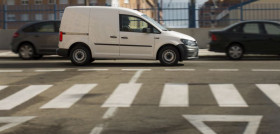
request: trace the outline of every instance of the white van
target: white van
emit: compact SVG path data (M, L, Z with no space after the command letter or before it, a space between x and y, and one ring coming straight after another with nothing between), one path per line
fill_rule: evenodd
M195 39L187 35L173 31L169 31L158 23L144 14L132 9L109 7L85 6L75 6L73 7L67 7L64 12L61 23L60 30L60 37L59 48L56 50L58 55L70 58L73 64L78 65L85 65L95 60L102 59L146 59L159 60L164 65L176 65L180 61L198 58L198 47Z

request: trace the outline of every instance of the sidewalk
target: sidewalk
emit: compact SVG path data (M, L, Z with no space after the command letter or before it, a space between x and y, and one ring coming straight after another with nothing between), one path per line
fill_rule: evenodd
M225 56L225 54L223 53L219 53L211 52L206 49L200 49L199 52L199 57L215 56ZM0 57L18 57L18 54L16 54L8 50L0 50Z

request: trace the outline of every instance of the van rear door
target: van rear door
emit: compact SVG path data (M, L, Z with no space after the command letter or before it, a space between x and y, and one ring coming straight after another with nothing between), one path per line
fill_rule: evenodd
M119 56L119 20L118 11L119 10L107 8L109 9L96 8L92 8L91 11L90 23L89 28L89 39L91 43L92 45L93 43L93 56L103 58L103 57L110 58L116 58L116 56Z

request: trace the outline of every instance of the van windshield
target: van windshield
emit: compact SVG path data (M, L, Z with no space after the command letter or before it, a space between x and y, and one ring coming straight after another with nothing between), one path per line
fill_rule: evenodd
M148 20L149 20L149 22L155 25L159 28L164 31L168 31L168 29L163 26L151 18L146 15L141 15Z

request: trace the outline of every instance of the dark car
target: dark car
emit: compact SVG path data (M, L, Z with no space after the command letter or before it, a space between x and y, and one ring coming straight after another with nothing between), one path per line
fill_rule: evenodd
M247 21L243 22L237 23L223 29L219 30L213 30L208 33L211 37L212 41L210 42L209 51L220 52L225 52L230 59L237 60L242 58L244 54L275 54L280 55L280 23L271 21Z
M56 54L56 49L58 48L59 32L60 21L46 21L42 22L38 22L25 25L19 29L14 33L13 39L11 45L12 51L19 54L19 56L23 59L38 59L42 57L44 55L52 55Z

